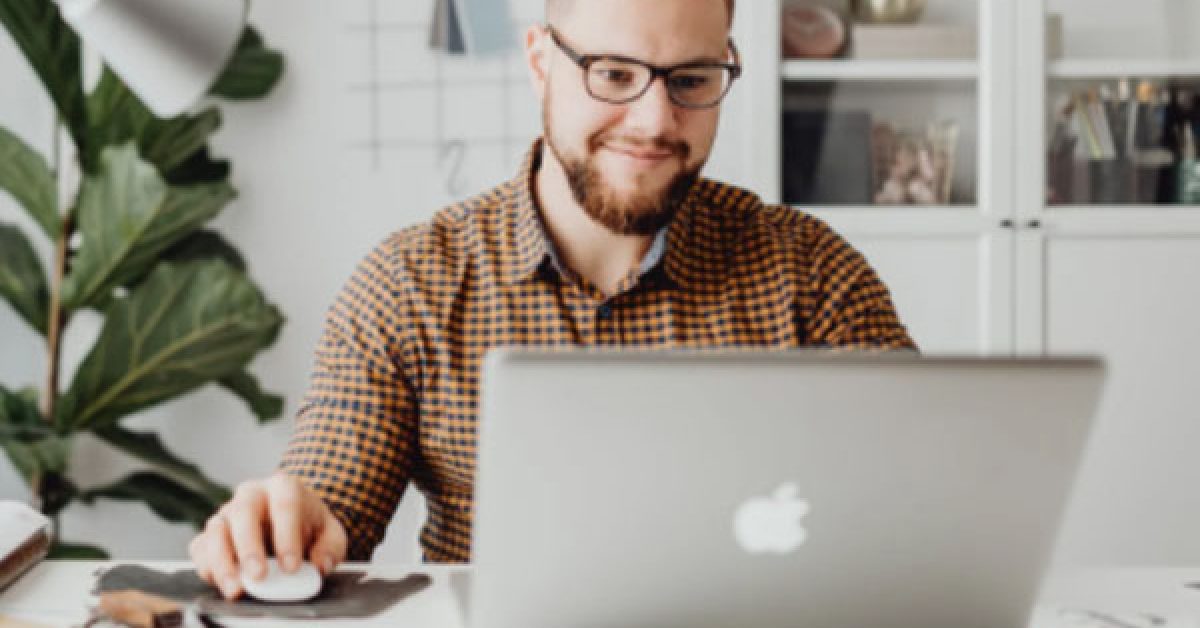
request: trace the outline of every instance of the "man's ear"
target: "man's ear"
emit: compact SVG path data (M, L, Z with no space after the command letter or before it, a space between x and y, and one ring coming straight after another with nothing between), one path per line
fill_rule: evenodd
M544 101L549 69L547 43L550 39L541 25L536 24L529 27L525 34L525 53L531 84L540 102Z

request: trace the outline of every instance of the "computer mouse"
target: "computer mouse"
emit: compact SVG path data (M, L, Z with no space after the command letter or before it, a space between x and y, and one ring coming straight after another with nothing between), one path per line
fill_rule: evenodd
M244 591L253 598L268 602L298 602L310 600L319 594L323 583L321 575L317 568L309 562L303 562L298 570L292 573L285 573L274 557L267 559L267 576L259 581L244 575L241 578Z

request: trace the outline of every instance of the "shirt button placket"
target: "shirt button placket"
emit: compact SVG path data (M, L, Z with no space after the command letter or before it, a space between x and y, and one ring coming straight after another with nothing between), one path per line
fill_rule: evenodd
M613 333L613 328L614 306L609 302L605 302L598 306L595 313L596 321L595 333L597 344L603 345L612 343Z

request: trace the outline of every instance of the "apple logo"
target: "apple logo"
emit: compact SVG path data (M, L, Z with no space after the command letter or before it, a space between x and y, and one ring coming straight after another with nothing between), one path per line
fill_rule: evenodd
M749 554L769 554L784 555L794 552L806 541L808 534L800 522L809 512L811 507L807 501L798 497L798 487L794 482L783 483L770 497L757 497L749 499L738 508L734 521L734 535L739 545Z

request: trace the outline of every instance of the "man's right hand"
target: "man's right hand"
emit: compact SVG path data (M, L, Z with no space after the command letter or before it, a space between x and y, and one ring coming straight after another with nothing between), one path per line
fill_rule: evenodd
M204 530L193 539L189 546L189 553L199 576L219 589L226 598L235 599L242 594L241 574L260 581L267 574L266 559L271 549L285 572L294 572L307 558L325 577L347 556L347 537L344 528L321 499L297 479L280 472L264 480L247 481L238 486L231 500L209 519Z

